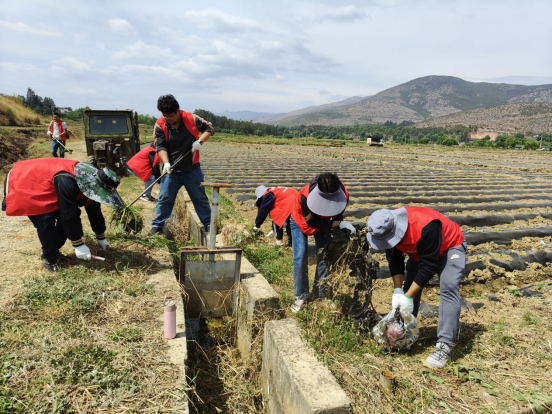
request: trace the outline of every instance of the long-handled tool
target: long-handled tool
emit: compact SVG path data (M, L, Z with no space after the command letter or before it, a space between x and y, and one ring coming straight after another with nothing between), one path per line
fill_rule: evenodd
M55 138L54 137L54 141L55 141L63 147L65 151L66 151L70 154L74 153L73 152L73 150L67 148L59 139Z
M168 173L162 173L157 179L140 194L128 205L124 208L129 208L149 190L160 180ZM177 158L173 164L171 166L172 169L177 164L184 158L192 152L192 150L189 151L183 155Z

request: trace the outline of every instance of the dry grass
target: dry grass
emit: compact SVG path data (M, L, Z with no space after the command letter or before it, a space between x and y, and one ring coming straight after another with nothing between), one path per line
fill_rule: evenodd
M21 103L10 97L0 96L0 126L24 126L39 125L47 123L46 118L38 114L29 108L26 107Z

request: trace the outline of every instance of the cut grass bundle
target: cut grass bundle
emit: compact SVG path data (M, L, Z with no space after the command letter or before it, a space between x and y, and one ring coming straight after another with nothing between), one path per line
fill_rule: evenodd
M130 232L138 233L142 230L143 226L143 219L141 214L136 208L129 206L121 206L115 208L112 210L111 221L113 223L120 229L127 233L132 233Z

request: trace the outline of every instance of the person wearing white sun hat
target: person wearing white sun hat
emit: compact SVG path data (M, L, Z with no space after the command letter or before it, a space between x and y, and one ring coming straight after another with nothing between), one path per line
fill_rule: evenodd
M411 313L417 317L423 288L435 273L440 277L440 291L439 318L436 347L433 353L425 359L424 364L432 368L443 368L450 358L450 352L455 340L459 324L460 306L459 286L464 273L467 247L460 226L435 210L425 207L404 207L395 210L381 209L372 214L367 223L367 239L371 246L378 250L385 251L395 288L392 297L392 309L398 308L402 314ZM405 273L404 253L409 256L406 266L406 278Z

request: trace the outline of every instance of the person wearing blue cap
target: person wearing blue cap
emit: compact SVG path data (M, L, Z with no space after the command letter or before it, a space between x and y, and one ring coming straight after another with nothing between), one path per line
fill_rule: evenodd
M437 334L438 339L434 352L424 360L424 365L433 368L443 368L450 359L451 350L457 333L461 308L459 290L460 282L464 274L467 246L460 226L435 210L425 207L404 207L394 210L381 209L372 214L367 223L367 240L374 249L385 251L394 285L394 291L392 297L392 309L399 309L402 314L412 313L416 317L418 312L423 288L436 273L440 279L440 289L439 318ZM409 256L406 266L406 278L405 273L404 253Z

